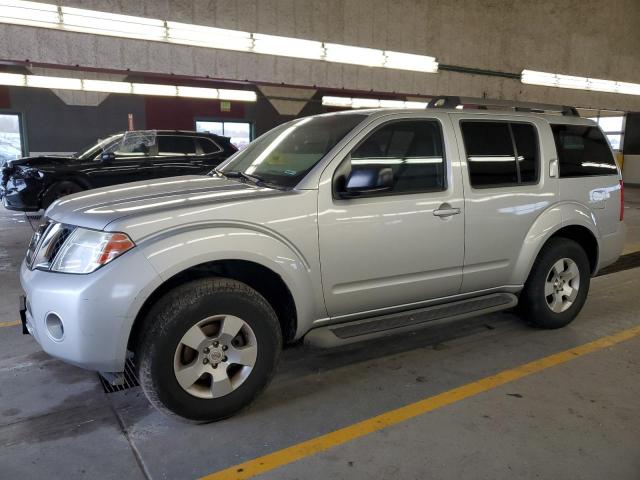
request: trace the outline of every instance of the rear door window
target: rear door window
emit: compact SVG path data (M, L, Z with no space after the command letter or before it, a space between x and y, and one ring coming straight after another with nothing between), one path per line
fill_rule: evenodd
M200 137L195 140L198 142L201 152L205 155L215 153L222 151L222 149L210 139L201 137Z
M170 156L191 155L195 155L195 146L193 137L187 136L158 136L158 154L161 156Z
M461 128L466 152L470 183L475 188L486 188L536 183L538 179L539 166L540 160L539 156L538 139L535 128L532 124L516 122L484 121L462 121Z
M617 167L608 143L605 137L599 128L594 126L564 125L557 124L552 126L559 162L559 172L561 178L606 175L617 175Z

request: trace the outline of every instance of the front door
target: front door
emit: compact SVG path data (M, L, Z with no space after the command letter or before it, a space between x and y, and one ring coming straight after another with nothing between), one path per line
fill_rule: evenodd
M146 180L153 178L153 170L150 158L150 153L155 143L155 132L129 132L118 142L110 146L104 151L97 154L85 171L94 187L101 187ZM112 154L112 158L102 159L103 154Z
M320 254L323 286L328 313L332 317L368 312L372 314L393 308L412 308L434 299L457 294L461 286L464 249L464 215L460 168L455 147L446 147L442 138L453 138L449 116L443 115L438 119L408 114L391 120L379 119L368 127L346 156L333 162L324 172L320 181L318 214ZM339 190L353 172L375 172L375 168L384 168L386 175L393 173L392 186L386 191L364 194L350 198L341 198Z

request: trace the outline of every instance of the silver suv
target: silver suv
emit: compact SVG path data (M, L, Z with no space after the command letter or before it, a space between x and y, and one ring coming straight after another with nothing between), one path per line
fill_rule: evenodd
M207 176L190 176L127 184L75 194L56 201L47 212L45 222L33 238L21 270L24 325L46 352L67 362L98 371L115 380L132 356L143 391L157 408L197 422L226 418L251 402L265 388L274 373L283 344L302 339L317 346L333 346L419 328L430 321L466 317L515 307L530 324L544 328L559 328L574 320L585 302L591 277L618 258L624 242L622 182L611 149L595 123L578 117L530 113L435 109L417 110L379 110L342 112L293 120L263 135Z

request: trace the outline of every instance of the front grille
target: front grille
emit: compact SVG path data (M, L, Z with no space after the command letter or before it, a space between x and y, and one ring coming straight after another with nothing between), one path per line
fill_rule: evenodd
M32 237L29 244L26 255L26 262L28 267L31 268L33 264L34 258L45 231L46 231L49 226L51 222L49 221L43 223L37 228Z
M30 269L36 268L49 269L67 238L73 231L75 227L51 221L47 221L37 229L28 248L26 257L27 265Z

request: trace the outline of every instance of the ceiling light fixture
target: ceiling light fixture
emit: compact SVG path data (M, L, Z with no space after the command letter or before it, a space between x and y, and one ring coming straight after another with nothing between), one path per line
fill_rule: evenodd
M536 85L563 88L584 90L602 92L635 95L640 95L640 84L584 77L573 76L528 70L523 70L521 74L521 79L522 83Z
M323 42L312 40L269 35L134 16L20 0L0 0L0 23L15 24L102 35L155 41L211 48L316 60L363 66L433 73L438 72L438 65L434 57Z
M428 102L407 101L397 100L372 99L368 98L356 98L332 96L322 96L322 105L327 106L346 108L390 108L413 109L423 109L427 107Z
M29 75L6 73L0 72L0 85L38 88L59 89L94 92L166 96L229 100L247 102L254 102L258 99L255 91L245 90L222 89L159 84L137 83L51 76Z

